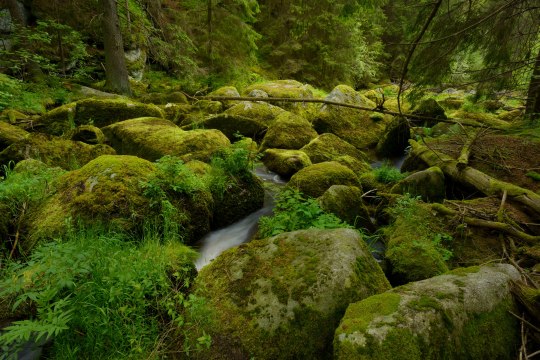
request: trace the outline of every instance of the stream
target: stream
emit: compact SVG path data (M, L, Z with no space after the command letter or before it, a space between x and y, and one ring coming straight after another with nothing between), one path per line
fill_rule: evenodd
M254 170L256 175L267 184L272 184L275 186L265 186L265 198L263 207L239 221L228 226L211 232L201 239L198 244L200 256L195 263L197 270L201 269L224 251L228 249L249 241L253 237L257 230L258 221L261 216L270 215L274 206L274 193L278 187L284 186L287 182L275 174L270 172L263 167L259 167Z

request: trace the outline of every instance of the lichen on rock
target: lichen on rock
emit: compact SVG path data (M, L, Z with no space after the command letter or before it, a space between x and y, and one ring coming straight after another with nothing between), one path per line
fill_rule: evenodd
M480 267L461 269L429 279L402 286L350 305L335 334L334 341L334 358L339 360L368 359L511 359L515 357L519 342L518 321L509 311L514 311L515 306L510 291L510 283L520 278L516 268L506 264L497 264Z
M215 341L203 358L229 359L232 354L242 354L260 359L326 358L330 355L333 330L348 303L389 289L389 284L358 233L350 229L320 230L311 229L285 233L268 239L256 240L225 252L200 271L195 288L207 298L218 317L213 327L207 330Z

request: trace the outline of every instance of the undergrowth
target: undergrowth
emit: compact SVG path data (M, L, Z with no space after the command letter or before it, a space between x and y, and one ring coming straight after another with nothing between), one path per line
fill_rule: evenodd
M277 235L286 232L297 230L314 228L323 229L348 228L354 228L334 215L323 211L320 207L316 199L305 197L302 193L295 189L288 188L278 194L276 204L273 212L273 216L264 216L259 219L259 237L264 238Z
M29 319L12 322L0 336L0 345L4 354L14 354L15 350L31 338L38 342L45 339L53 341L48 357L52 359L79 359L84 358L107 359L164 357L169 350L168 345L187 353L210 345L209 335L198 332L198 323L210 321L210 315L206 309L204 299L187 293L194 276L193 262L198 255L195 251L177 242L160 243L154 233L146 233L141 244L133 243L129 235L102 228L96 228L74 229L61 239L38 247L26 262L9 262L3 269L0 284L0 297L13 299L12 305L14 310L25 303L33 303L37 312Z
M401 173L400 170L393 166L389 161L385 160L380 167L373 170L376 180L382 183L389 184L397 182L405 178L409 174L405 173Z

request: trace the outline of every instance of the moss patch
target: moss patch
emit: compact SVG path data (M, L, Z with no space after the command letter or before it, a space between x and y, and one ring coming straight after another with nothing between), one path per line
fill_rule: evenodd
M352 170L336 162L322 162L304 168L293 175L289 183L289 186L293 186L297 188L306 195L313 197L319 197L329 188L334 185L360 186L359 180Z
M219 130L198 130L184 131L168 120L155 118L138 118L117 123L102 129L112 144L120 154L135 155L153 161L167 155L176 155L185 161L194 160L209 161L212 154L216 151L230 145L229 141Z
M329 133L325 133L320 135L301 148L310 158L313 164L326 161L332 161L341 156L350 156L361 161L365 161L367 158L365 154L337 136Z
M308 143L317 136L317 134L309 122L302 117L293 114L288 111L277 116L273 123L270 125L261 145L261 149L275 148L284 149L299 149Z
M262 161L268 169L286 178L289 178L300 170L309 166L312 164L309 158L303 151L297 150L269 149L263 153Z

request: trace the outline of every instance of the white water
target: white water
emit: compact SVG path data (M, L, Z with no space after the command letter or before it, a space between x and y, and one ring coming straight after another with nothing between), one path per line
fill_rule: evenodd
M197 271L209 263L224 251L228 249L249 241L257 230L258 219L262 216L271 214L274 204L272 194L266 189L264 204L262 208L237 222L224 228L213 231L201 239L199 251L200 256L195 263ZM263 168L259 168L255 170L255 174L265 182L281 185L287 183L277 175L269 172Z

